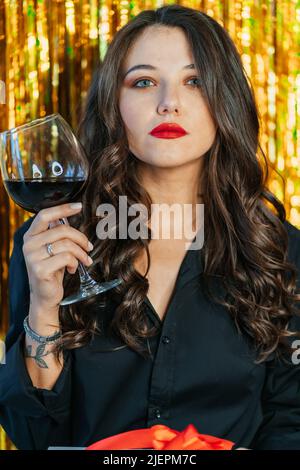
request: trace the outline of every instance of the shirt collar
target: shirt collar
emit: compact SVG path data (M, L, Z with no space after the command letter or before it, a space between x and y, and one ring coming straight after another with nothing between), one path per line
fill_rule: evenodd
M174 293L178 290L185 286L188 282L197 277L203 272L203 262L202 258L203 254L203 249L195 249L197 250L189 249L187 250L183 260L180 267L174 288ZM147 296L144 301L150 309L151 314L154 309ZM156 317L157 313L154 319L158 320ZM159 323L162 321L159 318ZM196 237L192 240L194 241Z
M177 283L177 287L181 286L199 275L203 272L203 262L202 258L203 254L203 248L199 249L188 249L185 255L183 260L178 274Z

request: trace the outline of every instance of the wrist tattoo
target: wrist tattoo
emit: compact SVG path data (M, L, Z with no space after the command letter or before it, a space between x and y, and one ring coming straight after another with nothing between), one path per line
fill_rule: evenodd
M36 349L35 354L32 354L32 345L29 345L25 347L25 357L31 358L35 360L36 364L41 368L48 368L47 362L42 358L52 353L49 350L45 352L45 349L46 345L44 344L39 344Z

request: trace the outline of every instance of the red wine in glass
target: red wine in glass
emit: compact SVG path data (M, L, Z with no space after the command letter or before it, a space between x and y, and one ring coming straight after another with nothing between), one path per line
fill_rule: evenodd
M28 212L37 213L42 209L70 202L74 202L79 198L86 180L73 178L59 179L52 178L48 180L44 179L4 180L3 182L9 195L14 201L18 205Z
M36 214L42 209L66 203L77 202L84 189L89 174L89 164L83 148L70 127L60 114L56 113L0 133L0 163L3 182L8 194L14 202L25 210ZM78 269L80 280L80 286L78 291L62 300L60 305L67 305L82 301L88 298L99 294L115 287L121 283L122 279L115 279L110 281L99 283L92 279L84 265L79 261ZM59 219L60 224L69 223L64 219Z

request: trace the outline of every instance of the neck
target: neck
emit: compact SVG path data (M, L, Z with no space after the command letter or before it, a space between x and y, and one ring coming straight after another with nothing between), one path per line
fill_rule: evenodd
M154 167L143 162L140 162L138 168L138 177L141 184L149 194L154 204L166 204L171 205L175 203L184 204L193 204L202 203L200 178L201 172L201 160L199 159L179 167L165 168Z
M188 222L185 218L185 224L187 223L193 230L197 230L196 221L196 204L201 204L203 201L201 194L201 185L200 180L202 159L199 159L179 167L169 168L162 168L156 167L140 162L138 169L138 179L150 196L153 204L166 204L170 206L177 204L181 205L183 210L185 204L191 205L193 211L191 215L192 219ZM178 222L170 220L169 222L163 221L172 228L182 226L183 221ZM154 224L150 224L157 235L161 230Z

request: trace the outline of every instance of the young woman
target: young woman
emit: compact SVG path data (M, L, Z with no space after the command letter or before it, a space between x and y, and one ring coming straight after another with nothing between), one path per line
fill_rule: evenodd
M63 205L43 210L16 231L10 266L10 328L7 338L6 365L0 369L0 422L19 449L43 449L53 445L84 446L111 435L160 423L181 431L191 422L200 432L232 440L236 447L255 449L300 449L300 370L295 341L299 336L297 276L300 266L300 231L285 220L284 207L267 188L267 163L258 141L259 125L258 114L252 89L235 46L225 30L214 20L202 12L176 5L142 12L116 33L91 85L80 129L80 136L89 158L91 171L81 208ZM98 238L96 228L98 221L97 206L107 202L117 209L120 196L127 196L127 205L142 204L151 212L152 204L205 205L203 248L186 250L187 237L163 239L152 235L159 232L150 217L147 224L149 238ZM81 303L59 308L61 298L76 289L78 260L83 261L97 280L123 279L122 284L110 291ZM156 134L151 131L160 124L181 125L181 134ZM32 332L44 337L58 335L50 344L39 343ZM57 226L56 221L62 217L70 217L70 226ZM29 330L24 333L23 320L27 317ZM166 221L171 229L182 222Z

